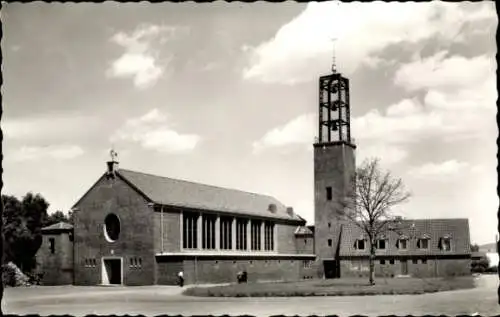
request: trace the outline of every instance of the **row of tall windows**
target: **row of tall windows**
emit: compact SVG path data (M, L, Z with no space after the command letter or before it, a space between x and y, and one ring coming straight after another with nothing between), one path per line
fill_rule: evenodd
M198 247L197 242L197 222L199 215L192 213L184 213L183 220L183 248L188 249L195 249Z
M215 236L215 227L216 217L212 215L203 215L202 218L202 248L205 249L216 249Z
M266 221L264 224L264 246L266 251L273 250L274 250L274 223Z
M236 219L236 249L239 250L246 250L247 248L247 232L246 228L248 220L244 219Z
M233 249L232 248L232 218L226 217L221 217L220 220L220 249L227 250Z
M252 220L251 223L251 250L261 250L261 226L262 222L258 220Z
M274 222L266 221L227 217L220 216L219 232L217 233L215 225L218 217L214 215L202 215L200 220L201 222L201 232L198 234L198 218L201 216L197 213L183 212L183 248L188 249L198 249L198 235L201 234L201 248L208 250L217 249L216 240L216 233L219 234L219 248L223 250L230 250L234 247L238 250L249 250L258 251L262 250L262 242L265 242L263 247L265 251L274 251ZM233 241L233 221L235 221L235 241ZM250 237L247 237L248 233L248 226L250 226ZM264 230L264 235L262 238L262 226ZM246 238L250 238L248 243Z

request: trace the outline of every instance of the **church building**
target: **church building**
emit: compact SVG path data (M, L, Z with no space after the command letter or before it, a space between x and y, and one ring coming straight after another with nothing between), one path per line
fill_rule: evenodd
M248 281L269 281L317 278L339 278L347 276L366 276L368 272L368 241L356 225L338 218L339 207L335 202L334 195L346 191L355 169L355 145L350 132L350 101L349 80L334 70L331 74L319 78L319 90L318 140L314 143L314 174L315 224L309 227L298 211L269 196L185 181L120 168L116 159L109 160L106 170L73 207L74 217L73 226L61 224L44 229L44 241L39 254L45 284L61 284L90 285L113 284L132 285L175 284L177 274L182 271L187 284L235 282L238 272L247 272ZM402 233L391 232L377 242L376 275L388 277L407 276L437 276L469 274L471 257L468 219L419 219L406 221L408 229Z

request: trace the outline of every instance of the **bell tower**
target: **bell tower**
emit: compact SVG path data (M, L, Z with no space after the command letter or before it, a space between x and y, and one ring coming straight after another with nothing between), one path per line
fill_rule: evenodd
M314 180L315 202L315 253L318 258L319 269L325 278L331 278L340 277L340 267L338 256L342 220L337 216L342 207L337 201L346 193L355 171L355 151L356 147L351 136L350 123L350 99L349 80L337 71L334 58L331 74L319 77L319 97L318 136L314 145Z

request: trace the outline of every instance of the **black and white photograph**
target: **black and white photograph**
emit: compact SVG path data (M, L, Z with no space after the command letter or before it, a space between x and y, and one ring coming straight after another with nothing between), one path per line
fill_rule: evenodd
M2 217L2 300L0 314L28 315L231 315L269 316L500 315L497 144L497 14L495 1L461 2L344 2L336 0L320 2L128 2L2 2L0 13L2 25Z

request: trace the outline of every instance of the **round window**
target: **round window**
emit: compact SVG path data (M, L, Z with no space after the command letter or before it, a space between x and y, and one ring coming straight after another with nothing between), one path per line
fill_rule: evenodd
M105 217L104 231L106 239L110 242L116 241L119 237L120 231L120 222L118 217L114 214L110 214Z

